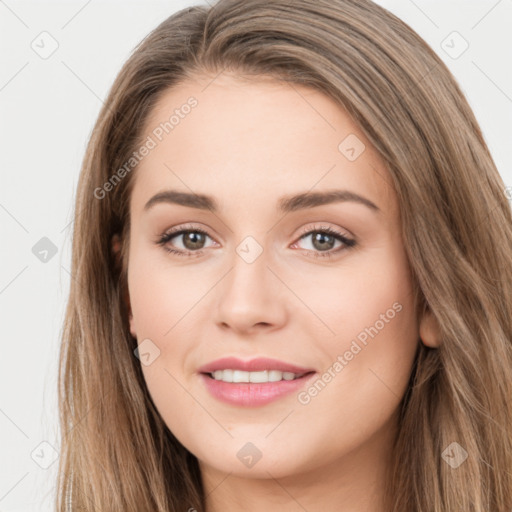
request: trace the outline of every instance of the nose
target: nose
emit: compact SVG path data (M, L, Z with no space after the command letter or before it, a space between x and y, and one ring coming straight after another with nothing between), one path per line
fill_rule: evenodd
M250 335L264 330L268 332L281 328L287 320L287 302L290 292L287 300L287 289L276 275L276 268L269 268L269 262L265 251L257 258L251 262L236 254L231 268L219 284L215 323L223 330L231 330L239 335Z

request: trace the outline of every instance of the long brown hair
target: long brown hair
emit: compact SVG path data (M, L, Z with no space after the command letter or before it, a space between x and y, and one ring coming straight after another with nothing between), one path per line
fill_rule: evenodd
M115 182L112 175L123 166L140 143L145 120L163 92L197 73L215 75L227 70L257 79L263 77L310 86L332 97L349 113L378 151L389 170L400 205L402 234L413 277L419 315L430 309L440 327L441 347L433 349L420 344L407 391L401 403L399 428L388 482L389 512L511 512L512 501L512 217L503 182L495 166L475 117L453 76L435 52L404 22L369 0L220 0L211 7L187 7L164 21L139 44L121 70L100 113L87 148L79 180L74 217L71 288L63 331L59 378L59 395L62 444L59 466L57 510L152 511L205 510L205 500L197 460L177 440L163 422L146 389L139 362L133 352L138 343L129 332L126 307L126 261L130 232L129 201L136 166ZM467 459L456 468L446 462L455 443L466 451ZM111 238L117 232L124 241L119 261L111 252Z

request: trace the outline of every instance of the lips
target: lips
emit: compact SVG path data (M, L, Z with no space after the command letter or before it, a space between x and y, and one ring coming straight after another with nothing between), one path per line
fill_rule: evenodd
M259 407L297 392L309 382L317 372L313 369L300 366L275 359L261 357L246 361L233 357L225 357L211 362L199 368L200 378L203 384L212 397L222 402L239 407ZM227 372L231 376L226 381L212 375L220 372L224 377ZM270 377L271 373L282 377L284 379L273 381ZM265 383L263 377L268 375L269 379ZM249 376L249 383L245 378Z
M239 370L252 372L268 370L277 370L277 371L293 373L297 375L300 375L316 371L314 369L300 366L275 359L267 358L257 358L246 361L233 357L226 357L224 358L218 359L200 367L198 371L204 374L210 374L217 370L227 370L225 369Z

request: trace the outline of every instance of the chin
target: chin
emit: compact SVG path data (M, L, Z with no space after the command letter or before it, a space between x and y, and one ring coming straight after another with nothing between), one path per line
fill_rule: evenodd
M269 439L265 439L265 434L261 434L250 437L238 437L235 432L234 439L230 439L224 447L216 443L215 450L209 451L205 458L199 451L197 456L201 464L205 464L223 473L230 473L239 477L267 478L271 477L280 478L304 471L304 464L308 464L304 457L304 448L295 448L289 441L285 444L276 438L274 442ZM303 443L299 445L303 447Z

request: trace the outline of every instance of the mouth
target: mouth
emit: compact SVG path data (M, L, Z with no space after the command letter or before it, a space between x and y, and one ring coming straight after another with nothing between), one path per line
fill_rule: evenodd
M284 399L300 392L317 373L313 370L299 371L298 373L272 369L255 371L241 370L233 368L226 368L205 372L200 372L199 375L209 395L216 400L232 406L250 408L261 407L275 401Z

